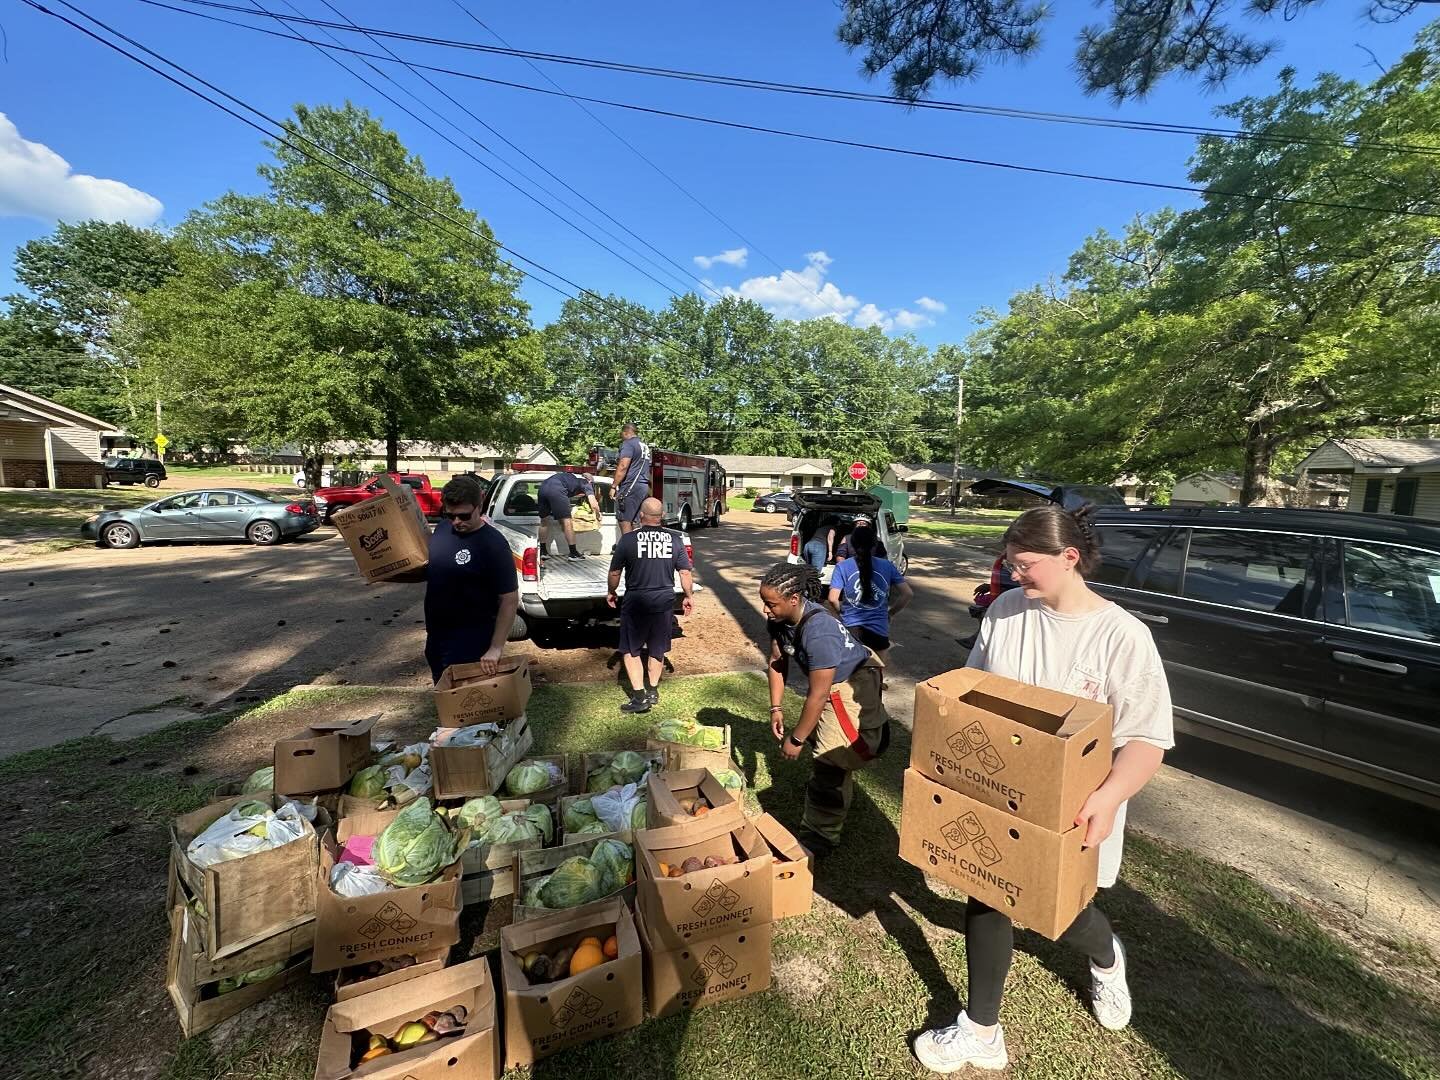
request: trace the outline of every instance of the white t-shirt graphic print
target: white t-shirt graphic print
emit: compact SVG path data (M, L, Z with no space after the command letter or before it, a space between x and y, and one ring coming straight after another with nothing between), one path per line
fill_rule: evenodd
M1005 592L990 605L966 664L1010 679L1110 704L1114 712L1113 745L1116 752L1129 741L1142 741L1167 750L1174 746L1172 705L1162 662L1147 626L1113 602L1083 615L1060 614L1018 588ZM1110 888L1116 881L1123 853L1123 833L1128 803L1120 805L1111 835L1101 844L1098 886Z

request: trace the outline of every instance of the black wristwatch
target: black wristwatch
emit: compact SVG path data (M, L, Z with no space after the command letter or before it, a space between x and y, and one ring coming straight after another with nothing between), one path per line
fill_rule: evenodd
M803 741L796 739L792 733L787 733L787 741L796 748L803 748L805 744Z

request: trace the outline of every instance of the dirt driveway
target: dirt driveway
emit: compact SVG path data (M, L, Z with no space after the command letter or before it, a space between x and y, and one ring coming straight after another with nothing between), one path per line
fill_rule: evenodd
M73 551L0 571L0 755L94 733L125 737L161 727L221 703L251 699L309 682L423 687L429 683L424 661L420 586L363 586L339 537L324 529L300 542L262 549L245 545ZM1277 892L1309 902L1354 932L1423 941L1440 956L1440 814L1330 779L1193 740L1183 740L1132 809L1132 824L1249 871ZM758 668L763 630L755 583L768 565L785 554L789 534L784 519L734 512L718 530L694 534L698 577L706 587L671 656L677 670L687 674ZM908 724L915 680L964 662L955 640L974 629L966 609L974 584L985 579L992 556L986 542L913 541L908 545L916 603L897 620L887 701L895 717ZM601 627L542 646L519 644L539 660L538 678L556 681L613 679L615 630Z

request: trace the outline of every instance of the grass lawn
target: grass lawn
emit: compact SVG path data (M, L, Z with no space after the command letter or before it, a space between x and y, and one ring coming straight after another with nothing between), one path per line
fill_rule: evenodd
M927 519L912 518L909 523L909 536L929 539L952 538L963 538L967 539L1000 537L1009 525L1003 524L969 523L957 523Z
M277 487L294 488L292 472L267 473L244 470L236 466L201 466L166 463L167 473L171 479L186 479L239 484L266 489Z
M238 778L269 760L268 744L296 726L298 709L363 715L385 706L384 733L425 735L433 722L425 692L343 687L292 692L248 711L186 723L125 744L94 737L0 761L9 839L0 856L0 883L11 900L3 967L6 1007L0 1014L0 1057L20 1076L152 1076L178 1080L300 1080L311 1076L328 985L323 976L280 994L208 1034L182 1041L164 992L166 827L171 816L205 804L219 780ZM1363 952L1332 936L1304 911L1276 900L1245 875L1173 846L1132 833L1122 880L1102 901L1127 945L1137 1013L1128 1032L1107 1034L1094 1023L1079 996L1087 972L1083 960L1032 934L1021 932L1003 1014L1015 1078L1440 1077L1440 997L1431 956L1399 943L1377 943ZM901 776L909 742L900 730L889 754L859 781L845 845L820 871L814 913L776 925L773 989L742 1000L661 1021L548 1058L531 1075L571 1080L738 1075L748 1080L923 1076L907 1047L917 1030L953 1016L964 999L963 905L896 858ZM678 714L732 725L737 754L759 804L790 824L797 819L807 766L780 761L765 727L766 689L757 675L725 675L674 680L651 717L628 718L615 711L622 694L610 683L538 686L529 709L540 753L640 746L649 721ZM493 911L482 905L465 911L460 959Z
M13 545L0 545L0 565L47 553L88 546L93 542L80 538L79 529L86 518L102 509L141 506L163 495L144 487L37 491L32 492L0 492L0 541L15 541Z
M755 500L741 496L727 495L726 500L727 511L731 513L737 512L746 513L752 512Z

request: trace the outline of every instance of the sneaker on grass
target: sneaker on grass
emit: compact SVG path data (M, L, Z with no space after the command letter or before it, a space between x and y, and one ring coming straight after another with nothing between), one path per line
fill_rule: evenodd
M652 708L648 692L643 691L638 693L632 693L628 701L620 706L620 711L629 714L636 714L648 712Z
M916 1039L914 1050L917 1059L927 1068L936 1073L948 1074L967 1067L989 1070L1001 1070L1009 1063L1003 1033L998 1026L992 1039L983 1039L964 1011L958 1015L956 1025L924 1032Z
M1113 937L1115 964L1108 971L1097 968L1092 962L1090 967L1091 977L1091 1005L1097 1020L1106 1029L1115 1031L1122 1030L1130 1023L1132 1012L1132 999L1128 987L1124 948L1118 937Z

